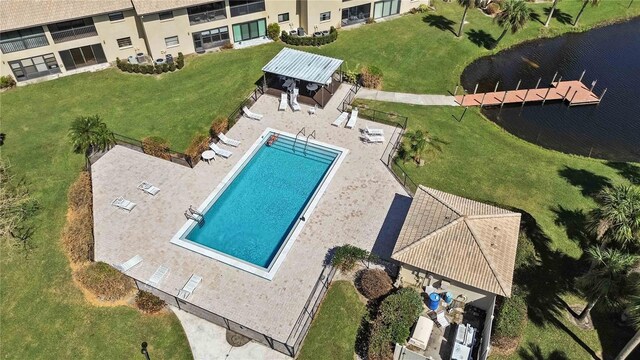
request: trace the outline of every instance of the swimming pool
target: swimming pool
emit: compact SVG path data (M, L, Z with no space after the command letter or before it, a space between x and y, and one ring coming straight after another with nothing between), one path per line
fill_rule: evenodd
M316 205L342 160L346 156L347 150L312 140L306 143L306 137L299 136L296 141L294 135L267 129L238 163L198 209L204 216L204 221L200 224L190 219L170 242L271 280ZM278 134L278 138L270 147L267 143L273 134Z

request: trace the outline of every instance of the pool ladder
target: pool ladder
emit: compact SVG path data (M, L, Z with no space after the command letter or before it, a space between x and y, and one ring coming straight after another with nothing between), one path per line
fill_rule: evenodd
M303 151L306 156L306 150L309 140L310 137L312 137L315 139L316 139L316 135L315 137L316 132L315 130L310 134L307 136L305 132L305 127L303 127L296 135L292 148L295 153L295 146L297 142L298 137L301 133L304 136L306 136L305 145Z
M196 221L201 226L204 222L204 215L198 211L196 210L190 205L188 209L184 213L185 217L192 220Z

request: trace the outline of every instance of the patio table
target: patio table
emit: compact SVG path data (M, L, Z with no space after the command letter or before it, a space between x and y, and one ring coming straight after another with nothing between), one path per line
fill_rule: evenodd
M206 161L208 163L210 163L210 160L214 159L215 155L215 152L211 150L207 150L202 153L202 159Z
M310 83L306 85L306 89L310 91L317 91L319 87L317 84L313 83Z

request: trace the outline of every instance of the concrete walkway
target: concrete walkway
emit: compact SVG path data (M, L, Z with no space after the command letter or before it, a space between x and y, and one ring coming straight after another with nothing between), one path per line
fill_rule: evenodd
M226 329L174 307L170 307L172 311L176 314L182 325L190 345L194 360L245 360L249 359L262 360L291 360L291 358L267 347L252 341L241 347L232 347L226 340Z
M458 106L453 96L439 95L416 94L380 91L366 88L361 88L356 95L357 98L389 102L404 103L409 104L435 106L433 105L448 106Z

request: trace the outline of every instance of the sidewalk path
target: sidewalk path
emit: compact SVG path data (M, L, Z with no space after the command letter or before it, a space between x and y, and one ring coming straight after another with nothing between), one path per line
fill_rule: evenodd
M391 92L380 91L366 88L361 88L356 95L357 98L381 101L421 105L431 105L458 106L453 96L439 95L415 94Z

